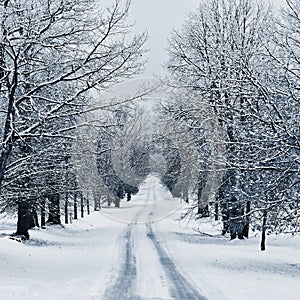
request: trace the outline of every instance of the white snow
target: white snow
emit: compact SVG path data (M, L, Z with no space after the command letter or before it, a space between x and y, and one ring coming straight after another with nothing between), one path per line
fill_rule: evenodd
M59 300L72 299L103 299L106 288L112 286L119 275L124 256L123 234L130 223L132 227L132 250L135 256L136 268L135 294L144 299L172 299L170 292L170 282L160 262L156 249L147 235L146 223L151 223L160 243L175 263L181 274L208 299L241 299L288 300L299 299L300 291L300 236L267 236L267 251L263 252L259 251L259 235L242 241L230 241L218 234L218 231L206 223L200 225L200 231L212 233L214 237L202 235L194 230L196 223L177 221L183 206L179 199L175 199L161 186L156 176L150 176L130 202L122 201L120 209L112 207L103 208L103 212L94 212L85 218L68 225L32 230L30 241L23 244L9 239L8 235L14 231L15 220L1 219L0 224L0 299L44 300L51 299Z

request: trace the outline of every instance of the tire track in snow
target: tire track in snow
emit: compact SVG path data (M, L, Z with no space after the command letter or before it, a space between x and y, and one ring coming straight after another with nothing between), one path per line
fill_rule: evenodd
M133 230L136 225L139 218L145 210L145 206L143 206L139 212L135 216L132 221L128 226L123 237L120 238L125 240L125 242L121 241L121 244L125 244L125 257L122 259L123 263L119 272L119 274L113 286L109 287L105 290L104 297L105 300L141 300L142 298L134 293L136 290L137 268L136 265L136 257L134 251L134 245L132 233ZM149 202L149 195L147 195L146 201Z
M159 258L160 262L165 273L171 285L170 291L172 299L183 300L207 300L207 298L199 293L199 291L192 286L184 277L180 272L176 266L174 262L170 256L164 248L159 241L157 237L154 233L152 228L154 211L156 207L157 199L156 189L153 189L151 194L153 200L155 200L155 204L152 210L148 214L148 221L145 225L147 230L147 236L152 242L155 248Z
M184 277L179 271L176 266L172 259L160 243L157 238L153 231L152 227L150 223L146 224L147 230L147 237L151 240L154 245L160 260L160 262L171 284L171 296L173 299L184 300L207 300L207 298L199 293L199 291L192 286Z
M130 223L127 228L127 229L123 238L125 241L125 253L124 262L122 265L121 269L114 285L106 289L104 296L104 299L111 300L117 300L121 299L128 300L138 300L142 299L138 296L133 294L135 290L137 272L136 267L136 258L133 250L134 246L132 236L132 231L136 223Z
M147 194L146 203L151 200L151 208L144 206L135 216L132 221L127 227L124 234L119 239L124 247L124 254L121 258L122 264L114 284L106 289L104 295L104 300L140 300L145 299L136 294L137 278L137 271L135 251L133 239L133 231L140 222L138 222L140 217L143 217L143 213L148 209L146 214L148 222L144 223L146 227L146 232L147 236L153 244L154 251L156 251L159 261L167 279L170 284L170 288L169 292L171 298L179 300L206 300L207 298L200 294L198 290L193 287L183 276L178 269L170 256L158 240L153 231L152 225L155 214L157 198L156 191L155 189L151 189ZM145 252L141 255L147 255Z

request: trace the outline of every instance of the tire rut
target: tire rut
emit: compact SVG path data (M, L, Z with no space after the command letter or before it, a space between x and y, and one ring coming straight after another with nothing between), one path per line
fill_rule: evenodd
M132 232L135 225L134 223L129 224L123 237L125 246L125 253L124 262L122 265L117 278L115 282L112 286L107 288L104 294L104 299L109 300L118 300L122 299L127 300L140 300L141 298L134 294L135 289L137 272L136 267L136 258L134 252L134 245L132 236Z
M153 231L151 224L146 224L147 230L147 235L154 245L160 260L160 262L171 284L171 296L173 299L184 300L207 300L207 298L199 293L199 291L192 286L184 277L179 271L176 266L172 259L160 243L157 238Z
M139 218L145 210L143 207L138 213L132 221L127 227L124 234L120 239L123 246L124 244L124 252L122 260L122 264L114 284L106 289L104 295L104 300L142 300L143 298L136 294L137 271L136 260L133 237L133 230L138 223ZM147 222L145 223L147 236L153 244L159 259L161 265L170 284L170 295L173 299L180 300L208 300L205 296L201 295L199 291L190 284L179 271L171 257L157 239L152 227L154 213L156 206L156 201L153 201L153 203L147 214ZM151 199L158 199L155 190L152 190L150 194L147 195L147 200Z
M104 295L104 300L141 300L142 298L134 293L136 290L137 268L136 267L136 257L134 251L134 243L133 239L132 232L136 225L139 218L142 214L146 207L143 207L135 216L132 221L128 225L124 235L121 238L121 244L125 246L125 253L122 259L123 263L119 272L116 280L114 284L106 289ZM149 195L147 199L149 202Z

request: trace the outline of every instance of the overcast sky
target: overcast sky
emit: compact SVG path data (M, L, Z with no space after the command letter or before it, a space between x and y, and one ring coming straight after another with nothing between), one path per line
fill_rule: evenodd
M179 28L186 18L189 11L196 9L199 6L200 0L133 0L132 7L130 13L130 20L136 20L135 30L140 32L146 30L148 31L149 39L146 46L149 50L147 57L149 61L144 72L143 77L147 77L155 75L161 75L165 72L161 66L162 63L166 61L167 57L166 49L168 45L167 41L173 28ZM285 0L273 0L272 2L275 6L279 6L284 3Z

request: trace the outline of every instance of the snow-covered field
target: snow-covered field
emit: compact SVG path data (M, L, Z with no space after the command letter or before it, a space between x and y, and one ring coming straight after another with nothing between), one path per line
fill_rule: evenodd
M194 230L195 223L178 221L183 206L179 199L172 199L171 195L159 184L159 180L152 176L147 179L137 195L129 202L122 202L121 209L104 207L102 212L94 212L84 219L75 221L69 225L32 230L30 241L22 244L9 239L8 235L16 229L13 221L6 219L0 220L0 299L31 299L79 300L94 299L185 299L257 299L288 300L299 299L300 291L300 236L268 236L266 252L259 252L259 236L240 241L231 241L219 235L217 231L207 224L202 224L199 230L212 233L214 237L200 234Z

